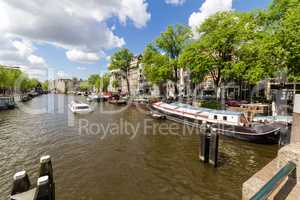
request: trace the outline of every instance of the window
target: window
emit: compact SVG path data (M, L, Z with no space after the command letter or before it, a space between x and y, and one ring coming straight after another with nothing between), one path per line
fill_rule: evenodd
M218 119L217 115L214 115L214 119L217 120Z
M227 121L227 116L223 116L223 120L226 121Z
M76 109L89 109L89 107L87 106L77 106Z

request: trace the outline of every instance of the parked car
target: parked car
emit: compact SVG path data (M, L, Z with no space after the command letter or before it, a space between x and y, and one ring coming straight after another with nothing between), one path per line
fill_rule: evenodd
M239 101L235 100L228 100L224 103L228 106L233 107L240 107L241 105L241 103Z

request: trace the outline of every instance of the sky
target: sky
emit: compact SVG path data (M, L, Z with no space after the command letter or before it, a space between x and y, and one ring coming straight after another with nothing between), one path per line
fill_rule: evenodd
M0 64L12 66L18 66L32 77L42 80L60 78L67 78L76 77L85 79L92 74L102 74L106 72L110 57L116 50L123 47L127 48L136 55L142 53L146 45L154 40L169 25L184 24L190 27L194 33L197 27L208 17L219 11L236 10L244 12L255 9L266 9L272 0L53 0L49 1L39 0L0 0Z

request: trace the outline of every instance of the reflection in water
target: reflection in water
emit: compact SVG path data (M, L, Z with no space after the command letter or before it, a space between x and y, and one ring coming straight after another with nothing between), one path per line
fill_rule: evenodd
M208 165L204 165L198 161L198 150L199 140L197 134L183 134L185 130L183 126L167 121L155 121L136 109L125 109L121 112L112 112L121 107L104 103L94 104L95 112L88 115L74 115L67 110L67 103L71 99L63 95L50 95L38 97L14 110L0 112L0 199L8 199L12 183L12 176L17 171L26 169L30 176L31 182L35 182L37 178L39 156L47 154L52 155L56 188L56 195L58 200L63 199L103 199L107 200L128 199L150 200L157 199L171 199L204 200L209 199L236 200L241 198L241 184L276 155L277 146L258 145L225 138L220 139L220 166L216 169ZM125 125L120 131L114 130L113 124L127 123L133 126L124 130ZM79 124L88 120L89 132L80 132ZM40 114L28 114L28 109L37 111L42 108L48 109L48 113ZM166 127L173 127L172 133L167 131ZM102 139L106 131L110 132ZM135 137L131 139L135 132L137 133ZM129 134L115 134L125 132Z

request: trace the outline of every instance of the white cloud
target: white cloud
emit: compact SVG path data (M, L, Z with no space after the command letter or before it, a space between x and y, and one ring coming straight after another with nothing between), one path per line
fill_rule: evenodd
M46 64L45 60L41 57L34 55L30 55L28 58L28 59L31 64L38 65L45 65Z
M73 49L66 52L66 54L67 58L72 61L82 63L92 63L100 60L100 55L96 53L83 52L83 51L75 49ZM103 55L105 53L99 53Z
M194 34L196 37L200 35L197 34L197 29L209 16L214 14L218 12L231 10L232 8L232 0L205 0L205 1L201 6L199 10L199 12L193 12L189 19L189 25L192 29Z
M111 58L111 56L107 56L105 57L106 61L110 62Z
M58 71L56 74L55 78L54 76L55 80L57 78L72 78L70 77L72 76L67 73L63 71Z
M78 66L77 69L81 71L84 71L88 68L84 67Z
M184 4L186 0L165 0L165 3L169 4L176 5L176 6Z
M17 40L12 42L13 46L15 47L21 56L27 56L32 54L34 50L32 44L29 40L17 41Z
M36 48L33 45L29 40L12 40L8 37L1 35L0 36L0 64L11 66L18 66L25 71L28 72L28 73L34 71L29 69L35 69L35 71L40 70L45 70L47 66L46 62L42 57L35 55Z
M0 3L0 33L6 36L5 40L13 42L14 41L13 45L8 45L17 50L21 57L27 55L26 61L35 50L30 51L28 44L21 44L17 41L29 41L29 43L49 44L57 47L66 49L66 55L74 61L81 61L86 59L97 61L98 59L97 54L105 50L123 46L125 42L123 38L114 34L114 28L107 27L106 20L113 17L117 17L122 24L126 24L129 19L138 28L145 27L151 16L148 12L148 5L145 0L75 0L54 0L48 1L32 0L28 1L12 0L2 0ZM8 54L12 57L17 57L11 55L17 52L10 51L5 52L2 47L0 50L0 61L2 63L1 54ZM80 59L74 58L74 48L80 52Z

